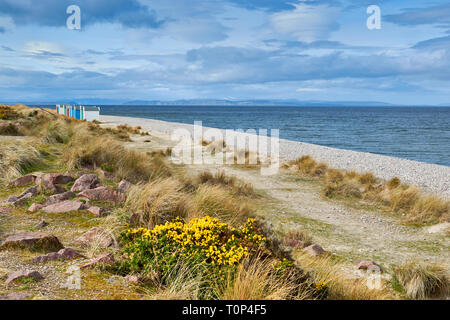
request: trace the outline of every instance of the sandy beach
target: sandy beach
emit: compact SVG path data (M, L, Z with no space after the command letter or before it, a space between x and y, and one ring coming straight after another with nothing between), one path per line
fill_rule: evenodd
M396 177L411 185L415 185L426 191L437 195L446 199L450 199L450 167L387 156L363 152L333 148L301 142L280 139L280 160L292 160L305 155L309 155L319 161L326 162L329 166L340 169L353 170L360 172L372 172L375 176L385 179L389 179ZM170 135L177 129L185 129L192 132L194 125L141 118L124 117L101 115L101 121L112 125L127 124L134 127L139 125L145 130ZM203 127L204 131L211 128Z

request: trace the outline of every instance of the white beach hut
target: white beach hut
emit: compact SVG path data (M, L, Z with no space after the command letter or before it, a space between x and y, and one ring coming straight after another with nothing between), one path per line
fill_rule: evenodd
M83 110L82 115L83 113L82 119L88 121L92 121L96 120L99 121L100 117L100 108L95 106L82 106Z

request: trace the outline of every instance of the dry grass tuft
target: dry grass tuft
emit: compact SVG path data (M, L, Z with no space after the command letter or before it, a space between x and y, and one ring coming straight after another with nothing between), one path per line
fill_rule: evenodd
M0 184L4 184L15 178L19 177L28 172L32 168L40 164L42 159L41 160L40 154L31 144L24 141L16 140L13 141L9 140L2 140L0 146L0 172L2 173L0 177Z
M220 299L225 300L277 300L298 299L300 300L312 298L306 284L298 285L290 276L279 276L274 270L275 260L263 259L257 257L243 262L238 267L236 274L229 273L223 287L218 289Z
M447 270L437 265L425 265L415 262L410 262L408 263L393 269L394 281L397 281L403 288L408 296L413 299L423 299L441 297L447 297L450 293L450 284L447 272Z
M408 224L419 225L430 224L448 221L450 210L450 202L443 200L431 195L424 194L417 188L406 185L402 185L400 179L396 177L386 182L377 178L370 172L361 174L354 171L348 171L329 168L323 163L318 163L309 156L304 156L288 164L291 166L295 166L299 174L311 177L316 177L324 182L323 192L324 196L331 198L336 197L362 199L369 201L376 205L382 204L388 210L402 214L402 221Z

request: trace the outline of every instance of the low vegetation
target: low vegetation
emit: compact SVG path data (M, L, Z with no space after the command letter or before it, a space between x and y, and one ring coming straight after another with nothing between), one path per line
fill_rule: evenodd
M382 207L399 215L404 223L408 224L417 225L431 224L448 221L450 218L450 202L441 199L435 196L422 193L417 187L410 186L401 183L400 179L394 178L389 181L384 181L375 177L372 173L365 173L361 174L354 171L339 170L330 168L324 163L318 163L309 156L304 156L294 161L291 161L286 167L294 167L298 174L316 178L324 182L323 193L327 198L346 198L361 199Z

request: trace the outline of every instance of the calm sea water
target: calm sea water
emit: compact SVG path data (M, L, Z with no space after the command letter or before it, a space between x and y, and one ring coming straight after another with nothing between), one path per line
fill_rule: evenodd
M305 142L332 147L367 152L450 166L450 107L433 108L405 107L273 107L265 106L261 107L251 106L101 106L101 114L109 115L157 119L167 121L193 124L195 120L202 120L204 126L226 129L267 129L276 128L280 129L280 137L286 139Z

